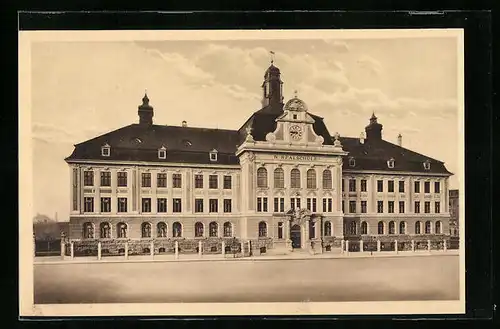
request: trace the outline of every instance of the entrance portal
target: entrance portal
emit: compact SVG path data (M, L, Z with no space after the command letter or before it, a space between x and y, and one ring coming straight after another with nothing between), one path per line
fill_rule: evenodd
M298 225L293 225L291 228L290 236L292 243L292 248L301 248L301 227Z

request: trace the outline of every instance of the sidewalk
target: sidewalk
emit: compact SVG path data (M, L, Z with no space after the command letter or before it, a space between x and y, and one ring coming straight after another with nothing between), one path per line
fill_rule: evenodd
M123 256L112 256L104 257L100 260L95 257L76 257L72 259L66 255L63 261L60 256L48 257L36 257L34 261L34 265L65 264L114 263L131 263L168 262L203 262L226 261L268 261L291 260L340 259L367 258L395 257L444 256L459 255L459 250L435 250L433 251L417 251L413 252L409 251L402 251L397 253L393 251L389 252L375 252L372 254L369 252L359 252L337 253L327 252L320 254L312 254L305 252L295 252L279 255L260 255L249 257L239 257L233 258L233 255L204 255L201 257L198 255L180 255L177 260L174 255L156 255L153 257L148 255L142 256L131 256L127 259Z

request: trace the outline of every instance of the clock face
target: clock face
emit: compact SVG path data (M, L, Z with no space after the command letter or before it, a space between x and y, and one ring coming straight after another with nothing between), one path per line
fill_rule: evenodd
M294 125L290 127L289 132L292 139L297 140L301 139L303 133L301 127L297 125Z

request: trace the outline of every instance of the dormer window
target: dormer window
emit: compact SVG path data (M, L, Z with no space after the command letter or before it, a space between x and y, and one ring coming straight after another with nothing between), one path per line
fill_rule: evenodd
M110 145L106 143L106 144L101 147L101 154L102 156L106 156L106 157L110 156Z
M430 162L428 161L426 161L422 164L424 165L424 169L426 170L430 170Z
M158 158L161 159L166 159L166 154L167 152L165 146L162 146L158 151Z
M388 168L394 168L395 161L392 157L389 161L387 161Z
M355 160L352 156L350 159L349 157L349 166L351 167L355 167L356 163L355 164Z
M209 155L210 159L210 161L217 161L217 157L218 151L216 149L212 149L214 150L210 151Z

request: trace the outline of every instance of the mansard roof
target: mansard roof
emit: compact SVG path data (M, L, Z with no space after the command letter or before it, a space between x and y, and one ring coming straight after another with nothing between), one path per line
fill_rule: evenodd
M347 171L354 170L378 171L423 173L452 175L452 173L447 170L443 162L410 150L382 139L373 139L375 140L365 139L363 144L359 138L345 137L339 137L344 150L348 152L347 160L352 157L355 161L352 167L348 160L343 162L343 170ZM394 159L394 167L390 169L387 163L390 159ZM427 171L423 166L426 161L430 162L430 167Z
M65 160L69 162L77 160L100 160L168 163L168 162L192 164L213 164L236 165L240 162L235 154L239 140L238 131L231 130L173 126L132 124L75 145L74 152ZM110 155L105 157L101 155L101 147L106 144L110 145ZM163 145L166 149L167 153L166 159L159 159L158 151ZM210 161L209 153L214 149L218 151L217 161Z

